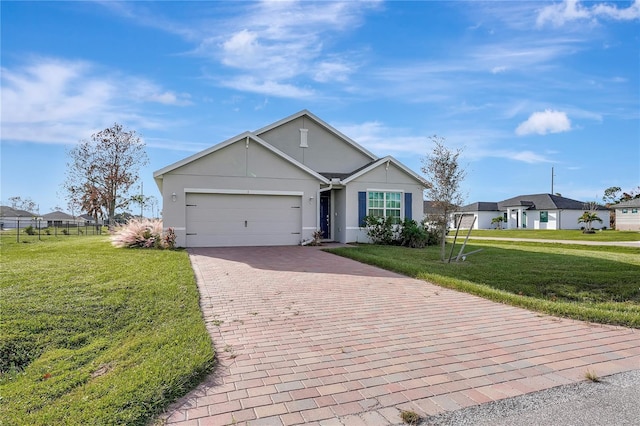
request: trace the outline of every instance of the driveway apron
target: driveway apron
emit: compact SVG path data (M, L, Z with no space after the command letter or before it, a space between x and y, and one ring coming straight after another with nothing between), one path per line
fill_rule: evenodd
M636 330L557 318L485 300L326 253L313 247L190 248L190 258L197 278L203 314L217 352L217 366L211 376L169 410L163 420L170 424L203 426L233 424L268 425L312 424L325 425L378 425L401 424L400 410L409 410L428 416L585 380L587 370L601 377L640 368L640 333Z

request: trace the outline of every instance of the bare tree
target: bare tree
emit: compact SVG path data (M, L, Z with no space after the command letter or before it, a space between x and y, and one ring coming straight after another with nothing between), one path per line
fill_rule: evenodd
M11 207L15 209L24 210L29 212L34 213L37 207L37 205L32 199L28 197L24 199L19 196L14 196L7 199L11 202Z
M426 191L428 199L432 201L441 240L441 260L445 260L446 251L445 247L449 216L464 202L464 196L460 191L460 186L466 175L466 171L460 167L458 160L461 153L461 149L452 150L445 146L445 138L434 135L430 139L434 145L432 152L421 160L423 165L421 169L427 178L428 186Z
M157 198L154 196L149 196L147 199L147 204L150 206L151 210L151 216L152 218L156 218L156 212L159 204Z
M92 135L90 140L84 140L77 146L69 151L69 161L67 165L67 178L64 186L68 193L70 199L75 200L85 208L90 206L91 212L87 210L90 214L97 218L96 205L106 210L107 216L111 221L114 217L116 208L126 205L130 198L126 195L129 190L139 178L138 174L139 168L147 164L148 160L144 143L135 131L126 131L121 124L116 124Z

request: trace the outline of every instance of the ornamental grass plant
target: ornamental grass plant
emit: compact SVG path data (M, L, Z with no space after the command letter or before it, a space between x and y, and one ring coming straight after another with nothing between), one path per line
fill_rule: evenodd
M175 233L171 227L166 231L163 230L163 223L161 220L141 219L133 219L122 225L117 225L112 229L111 242L115 247L128 248L148 248L171 249L175 247Z

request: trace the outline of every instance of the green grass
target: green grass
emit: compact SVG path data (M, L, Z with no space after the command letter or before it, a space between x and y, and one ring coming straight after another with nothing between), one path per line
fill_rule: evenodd
M634 231L617 231L613 230L597 231L593 234L585 234L580 230L549 230L507 229L503 230L473 230L470 236L485 237L518 238L535 239L548 239L563 240L613 242L620 241L620 242L629 241L640 241L640 232ZM461 230L458 235L458 238L465 238L468 230ZM451 237L455 231L449 234Z
M450 288L467 292L496 301L550 314L588 321L640 328L640 249L627 247L568 245L537 243L493 242L476 240L466 246L465 252L480 249L484 251L469 256L465 262L447 264L439 261L439 248L414 249L392 246L361 245L356 248L335 248L327 251Z
M93 424L147 424L171 402L195 386L212 369L214 357L212 345L201 315L196 284L186 251L114 249L106 236L49 237L46 241L15 243L15 235L3 233L1 241L0 300L0 364L0 423L10 425Z

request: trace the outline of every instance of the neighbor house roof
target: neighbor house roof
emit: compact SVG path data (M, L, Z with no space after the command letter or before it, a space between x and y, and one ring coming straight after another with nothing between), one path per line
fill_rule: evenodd
M616 209L621 208L636 207L640 207L640 198L635 198L630 200L622 202L619 203L611 206L611 208L615 208Z
M423 203L423 213L426 214L441 214L442 210L440 206L441 205L439 202L428 200L424 200ZM450 210L456 207L450 205L449 211Z
M477 202L462 207L458 210L461 212L489 211L499 211L498 203L494 202Z
M58 220L74 220L76 219L72 216L68 214L61 211L55 211L46 214L42 216L43 219L51 221Z
M514 197L498 202L478 202L467 205L458 210L461 212L486 211L502 211L512 207L525 207L532 210L585 210L587 203L552 194L532 194L528 195L522 195ZM598 210L607 210L607 208L599 205L595 208Z
M15 209L11 207L7 206L0 206L0 216L5 217L32 217L36 216L35 214L25 210Z

